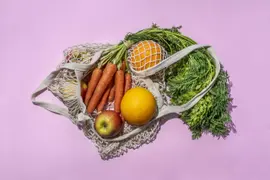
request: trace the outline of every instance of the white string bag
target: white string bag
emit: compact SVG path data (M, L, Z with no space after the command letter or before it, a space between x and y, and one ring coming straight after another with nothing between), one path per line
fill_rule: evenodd
M125 123L123 133L118 137L111 139L105 139L99 136L93 127L94 120L96 116L96 111L91 115L87 114L86 108L81 96L81 80L87 76L96 66L103 51L113 46L110 44L85 44L81 45L75 46L69 48L64 51L64 60L58 65L57 69L49 74L32 95L32 103L54 113L65 116L81 129L83 130L85 136L91 140L97 148L102 159L110 159L122 155L128 151L128 149L136 149L144 144L147 144L155 140L156 137L162 123L161 119L171 118L173 114L178 118L178 114L191 108L210 90L218 76L220 69L220 64L211 47L206 45L192 45L168 57L164 54L165 59L153 67L141 71L137 71L131 67L132 75L132 87L140 86L146 88L152 92L157 102L158 110L157 116L147 124L139 127L135 127ZM164 76L165 68L178 61L190 53L201 48L208 48L209 52L213 57L216 68L215 76L209 85L185 104L178 106L172 106L169 99L164 92L166 88ZM36 98L46 90L48 90L62 102L65 107L60 106L46 102L36 100ZM106 109L113 109L113 104L109 104ZM73 58L70 58L70 51L72 54Z

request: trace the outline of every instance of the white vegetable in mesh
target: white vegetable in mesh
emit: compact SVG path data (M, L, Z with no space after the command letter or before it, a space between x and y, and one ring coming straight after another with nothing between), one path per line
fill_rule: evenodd
M80 82L85 77L94 69L101 55L102 51L112 46L109 44L87 44L71 47L64 51L64 60L58 65L57 69L50 74L40 85L32 95L32 102L36 105L40 106L54 113L62 115L68 118L83 131L85 136L91 140L97 148L102 159L108 159L120 156L127 152L130 149L135 149L143 145L152 142L156 137L162 123L161 120L179 116L178 114L193 107L208 91L212 86L217 77L220 70L220 65L212 49L213 48L207 48L215 59L216 72L215 76L211 83L203 90L187 103L181 106L170 106L169 99L163 92L166 88L164 76L165 68L180 60L185 56L195 50L204 47L208 47L210 46L198 45L193 45L182 50L156 64L148 69L138 71L132 68L132 87L141 86L146 88L153 93L154 96L157 101L158 109L159 110L157 116L144 126L138 127L134 127L126 123L125 123L123 133L118 137L111 139L104 139L98 135L93 127L94 120L96 115L94 114L91 116L87 115L86 108L81 97L81 87ZM62 107L47 102L37 101L36 97L47 90L51 91L66 107ZM110 104L105 108L109 109L113 109L113 104ZM165 58L168 55L163 54Z

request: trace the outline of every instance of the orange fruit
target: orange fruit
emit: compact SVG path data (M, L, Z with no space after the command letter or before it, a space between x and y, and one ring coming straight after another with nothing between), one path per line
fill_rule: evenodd
M121 113L126 122L132 125L134 125L138 126L143 125L149 122L154 116L157 108L156 101L153 95L150 91L145 88L140 87L136 87L131 89L126 92L122 99L120 109L121 107Z
M130 51L129 53L129 57L128 58L131 63L132 68L135 70L139 71L147 69L154 66L158 64L164 59L166 58L166 52L162 46L155 42L151 40L143 40L145 41L141 41L133 46Z

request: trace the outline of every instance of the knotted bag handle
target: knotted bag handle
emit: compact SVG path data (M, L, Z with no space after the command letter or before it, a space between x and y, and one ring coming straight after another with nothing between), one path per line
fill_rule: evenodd
M66 63L58 68L57 70L53 71L44 79L36 90L32 93L31 100L33 104L41 107L53 113L64 116L70 119L71 119L71 117L69 113L67 108L62 107L58 105L42 101L40 101L36 100L36 98L47 90L48 86L52 83L54 79L62 69L68 69L76 71L74 72L77 74L81 72L85 72L94 64L98 61L102 53L102 51L98 51L98 52L94 54L90 63L88 64L70 63ZM76 75L77 77L78 79L78 76Z

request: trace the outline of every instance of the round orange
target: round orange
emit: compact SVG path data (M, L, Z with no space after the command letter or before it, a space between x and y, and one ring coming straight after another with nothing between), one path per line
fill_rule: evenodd
M156 101L153 95L150 91L145 88L141 87L136 87L127 91L123 97L121 103L121 113L126 122L132 125L140 126L145 124L149 122L154 116L157 108Z
M159 44L151 40L145 40L139 42L132 47L130 51L129 56L128 58L131 63L133 69L139 71L147 69L154 66L158 64L164 59L166 58L166 53L163 47Z

